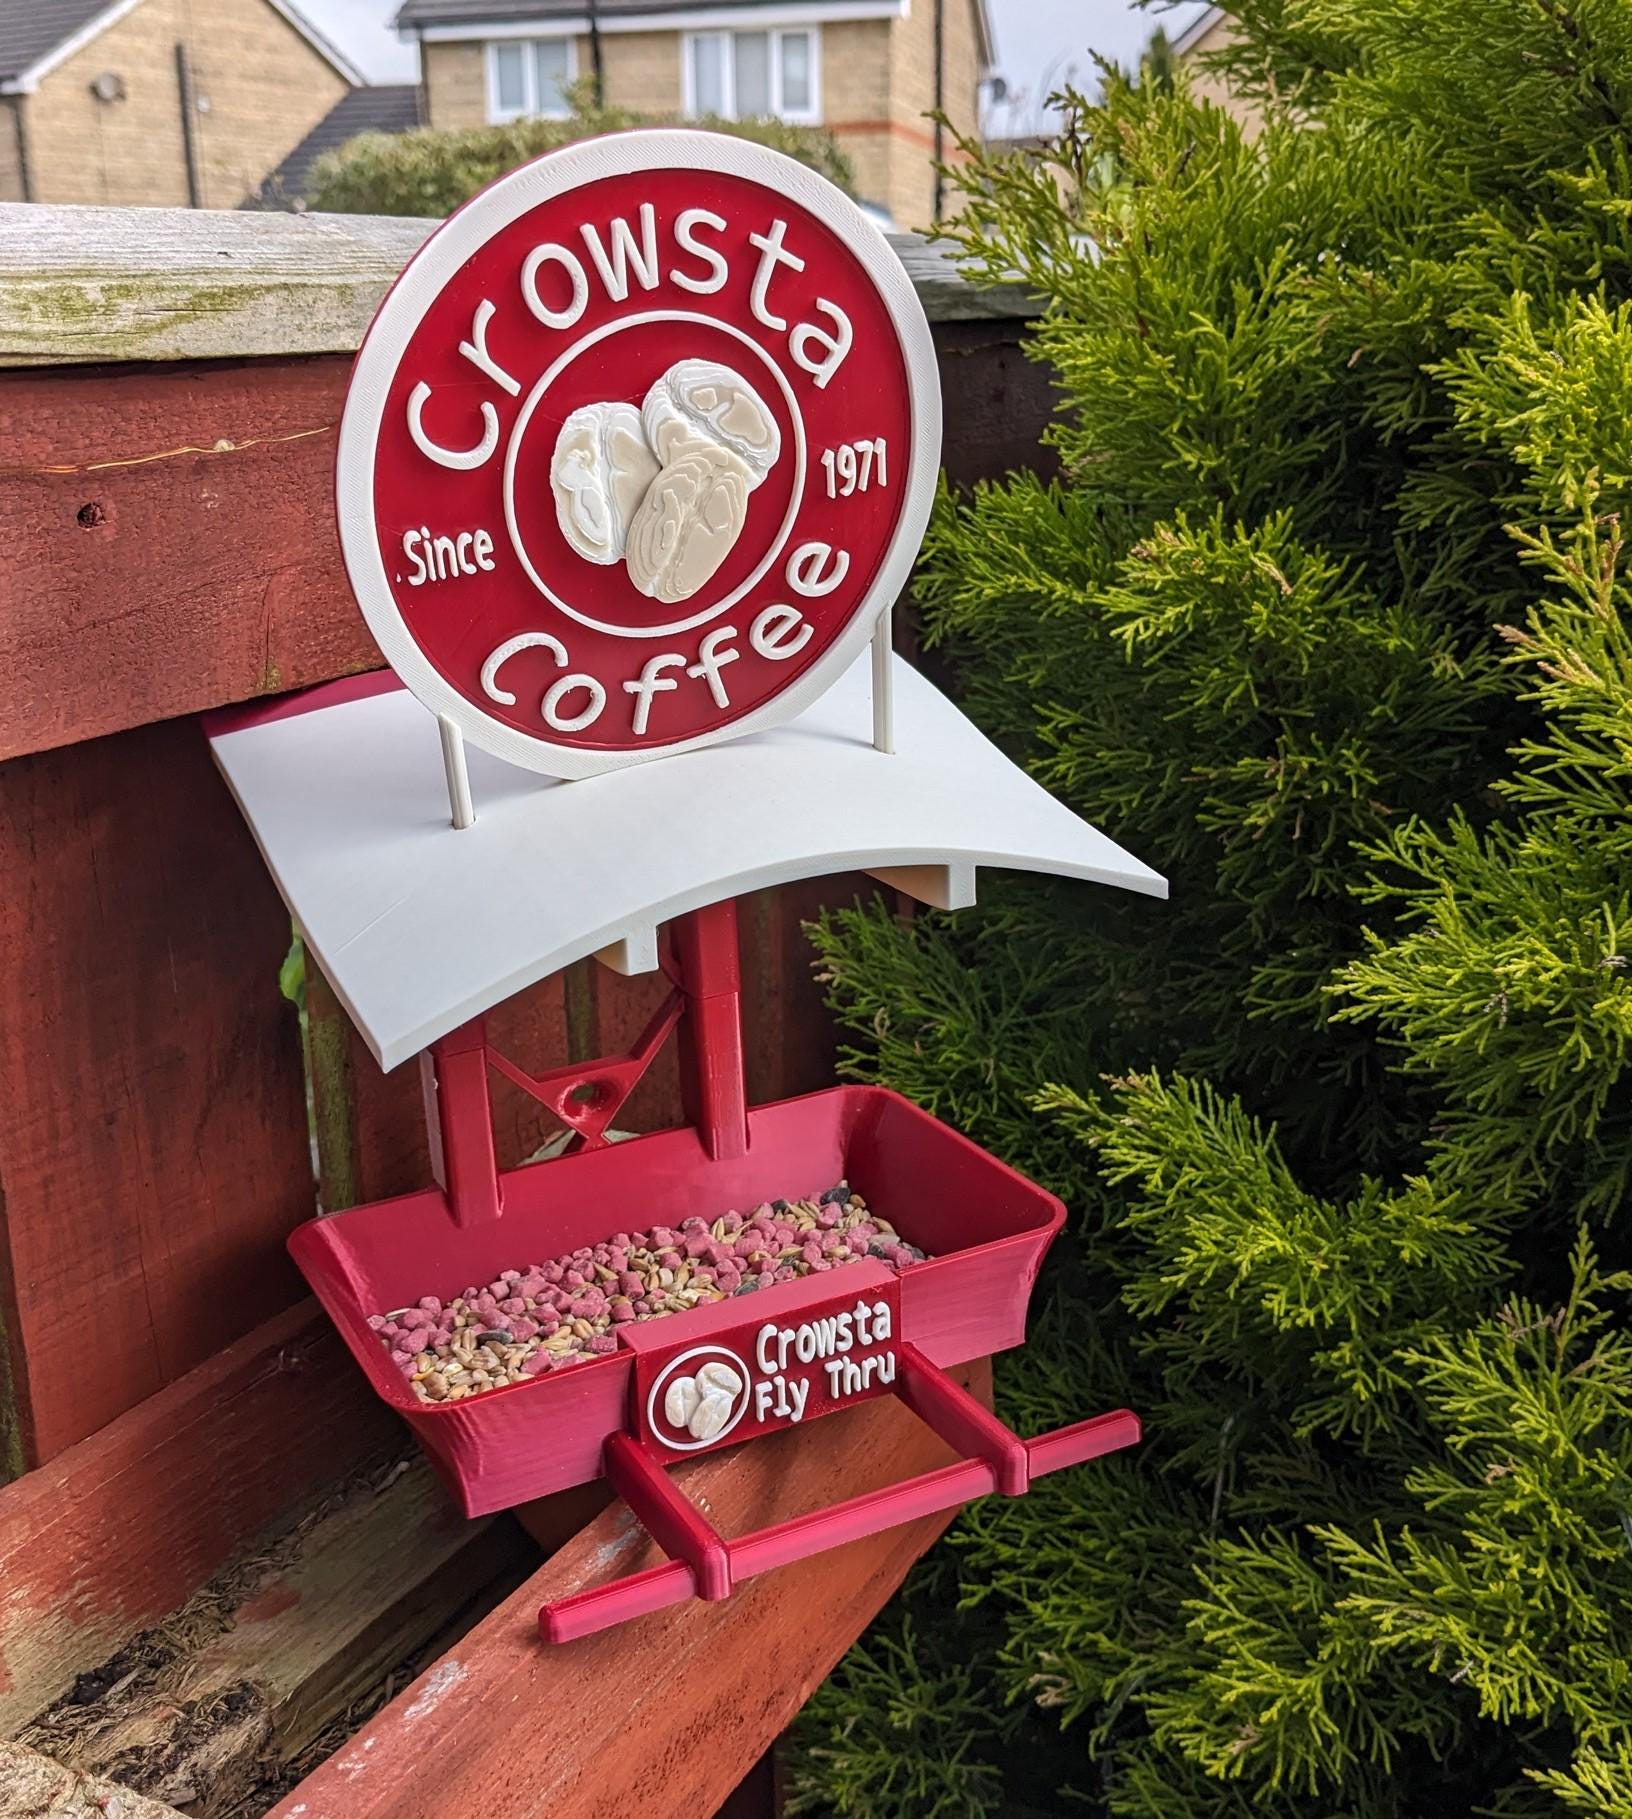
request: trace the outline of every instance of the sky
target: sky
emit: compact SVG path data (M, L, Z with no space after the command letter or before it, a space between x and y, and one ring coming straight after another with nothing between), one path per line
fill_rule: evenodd
M1072 78L1084 83L1091 79L1091 51L1131 64L1158 19L1172 37L1204 8L1200 0L1184 0L1166 14L1138 9L1128 0L987 0L996 40L996 67L1008 83L1009 99L993 111L988 130L1007 135L1036 130L1043 120L1043 102L1050 89ZM398 40L389 23L401 0L295 0L300 10L375 82L407 82L416 76L414 49Z

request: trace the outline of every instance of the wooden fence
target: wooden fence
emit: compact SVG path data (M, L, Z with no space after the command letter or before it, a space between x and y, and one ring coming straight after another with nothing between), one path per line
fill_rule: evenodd
M193 718L201 711L380 665L345 583L333 526L331 464L351 355L379 297L431 224L359 218L0 206L0 1096L0 1430L10 1487L0 1492L0 1737L54 1733L53 1701L226 1568L401 1441L312 1315L282 1243L319 1197L328 1209L422 1185L428 1170L415 1070L382 1076L319 979L309 985L309 1040L320 1180L314 1184L297 1016L278 988L290 923ZM548 1747L518 1797L505 1725L572 1700L589 1749L613 1748L657 1724L649 1645L663 1635L657 1700L675 1672L690 1675L690 1700L753 1652L764 1700L667 1766L712 1811L868 1618L939 1525L915 1524L675 1622L552 1658L521 1620L542 1589L587 1582L631 1544L611 1511L568 1539L592 1509L526 1511L531 1553L446 1538L443 1512L427 1503L397 1512L429 1562L489 1588L507 1572L538 1572L464 1638L482 1672L448 1655L379 1718L371 1743L340 1750L299 1792L302 1818L425 1810L403 1788L429 1744L439 1758L439 1810L589 1812L595 1779ZM900 243L935 329L946 399L946 468L960 482L1033 461L1051 393L1019 349L1027 305L964 283L933 247ZM762 894L743 917L750 1089L761 1100L824 1083L833 1046L798 924L817 905L854 892L842 878ZM524 993L494 1021L500 1046L533 1067L622 1048L648 1015L655 986L589 965ZM695 1489L746 1524L805 1488L813 1505L835 1463L819 1434L697 1466ZM311 1637L248 1628L260 1652L215 1663L221 1685L253 1684L284 1757L300 1754L289 1702L334 1711L300 1676ZM857 1413L845 1474L895 1476L936 1447L885 1403ZM495 1112L507 1166L554 1133L540 1108L496 1081ZM627 1117L639 1129L679 1120L673 1062L645 1082ZM334 1651L355 1682L386 1646ZM626 1814L669 1812L660 1788L618 1803ZM378 1594L393 1610L415 1604L413 1573Z

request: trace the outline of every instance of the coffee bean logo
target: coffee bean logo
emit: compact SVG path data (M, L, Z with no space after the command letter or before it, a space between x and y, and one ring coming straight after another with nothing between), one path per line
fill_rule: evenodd
M646 1419L656 1439L676 1451L695 1450L721 1438L735 1427L748 1408L749 1369L734 1352L713 1343L693 1347L672 1360L653 1385L646 1401Z

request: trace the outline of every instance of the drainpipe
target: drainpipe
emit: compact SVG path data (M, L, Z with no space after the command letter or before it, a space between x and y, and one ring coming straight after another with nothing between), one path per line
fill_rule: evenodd
M424 26L416 27L419 76L416 110L416 126L431 126L428 72L425 51Z
M203 207L202 187L196 129L196 112L194 88L187 47L179 40L174 47L189 207L196 209Z
M933 196L933 218L938 223L943 213L945 184L942 168L945 152L945 130L942 116L944 103L945 0L934 0L933 15L934 110L933 145L935 164Z
M31 202L36 200L26 121L26 95L19 93L9 99L9 110L12 115L22 201Z
M604 72L602 44L599 16L599 0L589 0L587 8L592 70L592 89L594 104L597 110L603 109L605 105Z

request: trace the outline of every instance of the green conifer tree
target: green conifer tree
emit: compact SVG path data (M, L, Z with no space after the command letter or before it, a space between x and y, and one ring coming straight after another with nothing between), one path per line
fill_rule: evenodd
M997 883L978 910L904 924L878 907L827 917L817 940L856 1074L891 1082L1063 1193L1075 1216L1034 1308L1031 1344L999 1367L1006 1415L1030 1429L1126 1401L1147 1419L1143 1449L978 1506L812 1706L796 1771L797 1806L867 1819L1061 1811L1074 1795L1128 1818L1632 1814L1632 1354L1623 1270L1632 1140L1632 584L1620 529L1632 480L1632 4L1624 0L1241 0L1230 74L1265 110L1256 138L1177 87L1110 80L1098 105L1072 98L1052 166L976 159L961 238L986 276L1018 272L1048 304L1035 341L1064 386L1054 481L1023 475L941 502L918 583L927 627L970 710L1064 800L1171 876L1167 908L1035 880Z

